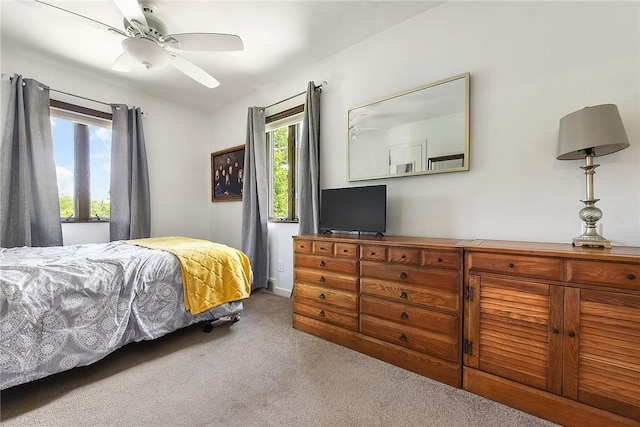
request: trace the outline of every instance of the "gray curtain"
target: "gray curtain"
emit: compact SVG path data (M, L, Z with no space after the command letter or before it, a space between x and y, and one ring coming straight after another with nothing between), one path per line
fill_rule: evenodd
M298 200L299 234L317 233L319 229L319 143L320 121L320 100L321 88L316 88L314 82L309 82L307 89L302 129L302 137L298 164L299 175L298 179L299 191Z
M110 194L110 240L117 240L143 238L150 237L150 196L148 172L145 143L142 122L142 114L139 108L130 109L124 104L112 105L113 120L112 125L111 169Z
M241 249L249 258L253 274L252 290L267 287L269 265L268 246L268 194L267 171L267 150L266 145L264 108L250 107L248 110L247 129L244 164L244 179L242 209L242 228Z
M49 89L37 81L30 79L24 79L19 75L14 75L11 84L11 91L0 152L0 247L36 246L51 246L62 245L62 233L55 163L50 118L50 106Z

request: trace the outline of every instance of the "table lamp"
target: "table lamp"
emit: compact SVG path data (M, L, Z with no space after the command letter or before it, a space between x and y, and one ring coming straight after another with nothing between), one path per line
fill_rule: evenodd
M593 177L595 170L599 165L592 162L594 157L606 155L626 148L630 145L617 106L613 104L606 104L591 107L587 107L564 116L560 121L557 156L557 160L568 160L585 159L585 165L580 167L585 170L586 180L586 198L582 201L586 206L579 211L579 216L585 223L585 229L583 234L573 239L573 245L578 246L589 246L611 248L611 242L598 234L596 230L596 222L602 218L602 211L594 205L599 199L594 198Z

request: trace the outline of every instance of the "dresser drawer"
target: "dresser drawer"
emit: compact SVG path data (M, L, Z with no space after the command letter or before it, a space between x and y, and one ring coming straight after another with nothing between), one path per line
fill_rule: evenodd
M356 331L358 327L358 317L357 313L345 311L326 305L315 305L294 301L293 308L294 312L314 319L333 324L338 326Z
M397 264L412 265L419 266L421 261L420 256L420 249L411 248L395 247L389 247L388 250L388 261Z
M316 254L328 254L333 255L333 250L334 244L330 242L320 241L314 241L312 245L313 247L313 253Z
M311 253L312 251L312 245L311 241L307 240L294 239L294 252L301 253Z
M373 316L400 324L414 327L435 332L439 332L453 337L457 337L459 333L460 321L459 317L455 315L446 314L412 306L411 305L392 302L378 298L362 295L360 301L360 314Z
M422 265L426 267L430 267L450 269L460 269L461 265L460 261L461 257L461 253L455 252L444 252L436 250L425 250L422 251Z
M294 254L294 266L297 268L309 268L324 272L324 271L352 275L357 275L357 259L341 258L331 256Z
M339 289L355 293L358 293L358 280L356 275L340 275L333 273L325 274L325 272L312 269L296 268L294 271L294 281L307 283L335 289Z
M370 278L432 288L451 290L453 292L457 292L459 281L459 273L452 271L440 270L392 264L385 264L367 261L361 261L361 277L365 278Z
M361 254L360 256L362 260L367 260L381 262L386 262L387 247L380 245L362 245L361 250Z
M339 257L357 258L358 254L358 244L336 243L335 246L335 255Z
M569 260L567 263L567 281L574 283L579 283L610 286L619 288L640 290L640 264L596 261L576 260Z
M503 254L497 254L473 252L468 254L468 270L473 271L481 271L546 279L555 280L562 280L563 276L563 267L562 260L558 258L527 256Z
M325 305L349 310L353 312L357 312L357 294L339 290L331 289L325 287L296 282L294 282L294 300L300 303L325 306Z
M416 286L366 278L361 278L360 285L361 294L384 298L391 301L403 304L410 304L446 312L453 314L458 314L460 310L460 297L457 289L441 289Z
M360 315L360 332L367 335L383 340L390 343L405 347L440 358L454 362L458 362L460 357L459 344L456 338L442 333L422 330L418 328L398 324L367 315Z

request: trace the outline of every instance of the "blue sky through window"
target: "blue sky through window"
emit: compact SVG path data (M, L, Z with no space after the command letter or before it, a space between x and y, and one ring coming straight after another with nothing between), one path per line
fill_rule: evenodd
M98 201L105 201L109 199L110 176L111 129L89 125L90 135L90 161L91 181L90 185L91 199ZM58 188L59 195L73 196L74 188L74 146L73 121L52 117L51 120Z

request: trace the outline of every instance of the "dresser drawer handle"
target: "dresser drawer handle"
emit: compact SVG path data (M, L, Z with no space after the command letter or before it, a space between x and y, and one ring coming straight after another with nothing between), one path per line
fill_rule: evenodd
M306 247L304 245L300 245L300 248L303 249Z
M637 277L633 274L629 274L628 277L629 280L635 280L636 278Z
M325 279L322 275L319 279L319 282L325 282Z
M405 334L401 334L399 337L399 340L403 342L406 342L407 340L407 338Z
M325 266L325 264L324 260L321 260L319 264L321 266Z
M400 258L405 259L406 257L406 255L404 254L400 256L402 257Z
M348 249L343 249L343 253L347 253L348 251Z
M371 252L370 255L370 256L374 256L377 254L375 252Z
M400 279L406 279L407 277L407 273L403 271L403 272L400 273L399 276Z
M554 328L552 332L555 334L559 334L559 330L556 328Z
M515 266L515 264L513 263L509 263L508 266L510 268L514 268Z
M572 338L576 336L575 332L573 331L569 331L569 334L568 332L569 337L573 337Z
M409 317L407 313L406 312L402 312L400 316L401 319L407 319Z
M324 311L320 311L319 314L322 318L323 317L325 316L325 312Z
M438 258L437 261L438 263L442 263L443 261L443 259L442 258Z
M324 247L320 247L320 250L323 251L326 249Z
M403 299L407 299L407 293L405 291L401 291L399 297Z
M324 293L320 293L319 296L320 299L325 299L325 295Z

